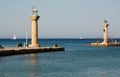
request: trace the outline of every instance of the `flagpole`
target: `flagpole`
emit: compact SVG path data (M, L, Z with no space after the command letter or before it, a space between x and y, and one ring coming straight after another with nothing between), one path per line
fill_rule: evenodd
M27 38L28 32L27 26L25 29L26 33L26 42L25 46L27 49L28 42L27 40L28 36Z

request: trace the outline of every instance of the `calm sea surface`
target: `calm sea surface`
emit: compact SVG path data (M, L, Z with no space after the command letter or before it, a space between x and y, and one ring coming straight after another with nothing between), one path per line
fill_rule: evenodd
M65 51L55 52L40 53L36 54L22 55L10 56L4 57L0 57L0 77L120 77L120 47L90 47L86 45L92 42L94 42L98 39L40 39L39 42L41 46L48 46L52 47L53 44L56 43L60 46L63 47L65 47ZM24 43L25 41L25 39L19 39L15 40L7 39L0 39L0 44L5 47L14 47L16 46L18 42L20 42ZM28 43L30 43L30 40L28 40ZM120 41L118 38L117 41Z

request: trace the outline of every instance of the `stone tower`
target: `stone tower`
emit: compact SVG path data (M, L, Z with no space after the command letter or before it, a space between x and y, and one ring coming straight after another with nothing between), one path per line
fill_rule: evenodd
M31 30L32 34L31 32L32 36L31 43L29 46L30 47L40 47L40 45L38 43L38 19L41 17L37 15L38 11L37 9L33 9L33 11L32 9L33 15L30 16L30 18L32 22L32 32Z
M103 27L103 44L107 45L108 43L108 25L109 25L105 19Z

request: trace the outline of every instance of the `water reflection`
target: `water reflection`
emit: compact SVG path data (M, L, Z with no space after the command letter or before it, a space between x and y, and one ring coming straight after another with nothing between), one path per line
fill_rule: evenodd
M31 69L32 67L31 72L31 77L36 77L37 64L38 58L37 54L31 54L31 66L32 64Z

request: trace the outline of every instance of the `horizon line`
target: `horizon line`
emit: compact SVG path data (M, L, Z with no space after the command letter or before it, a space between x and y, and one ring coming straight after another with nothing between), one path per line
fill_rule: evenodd
M66 38L61 37L59 38L37 38L40 39L104 39L99 37L98 38L96 37L92 37L80 38L75 38L75 37L73 38L69 37L71 38L64 37ZM115 37L117 38L107 38L110 39L120 39L120 37ZM1 39L11 39L13 38L0 38ZM16 38L16 40L19 39L26 39L26 38ZM28 38L27 39L31 39L32 38ZM13 40L14 40L15 39L13 39Z

